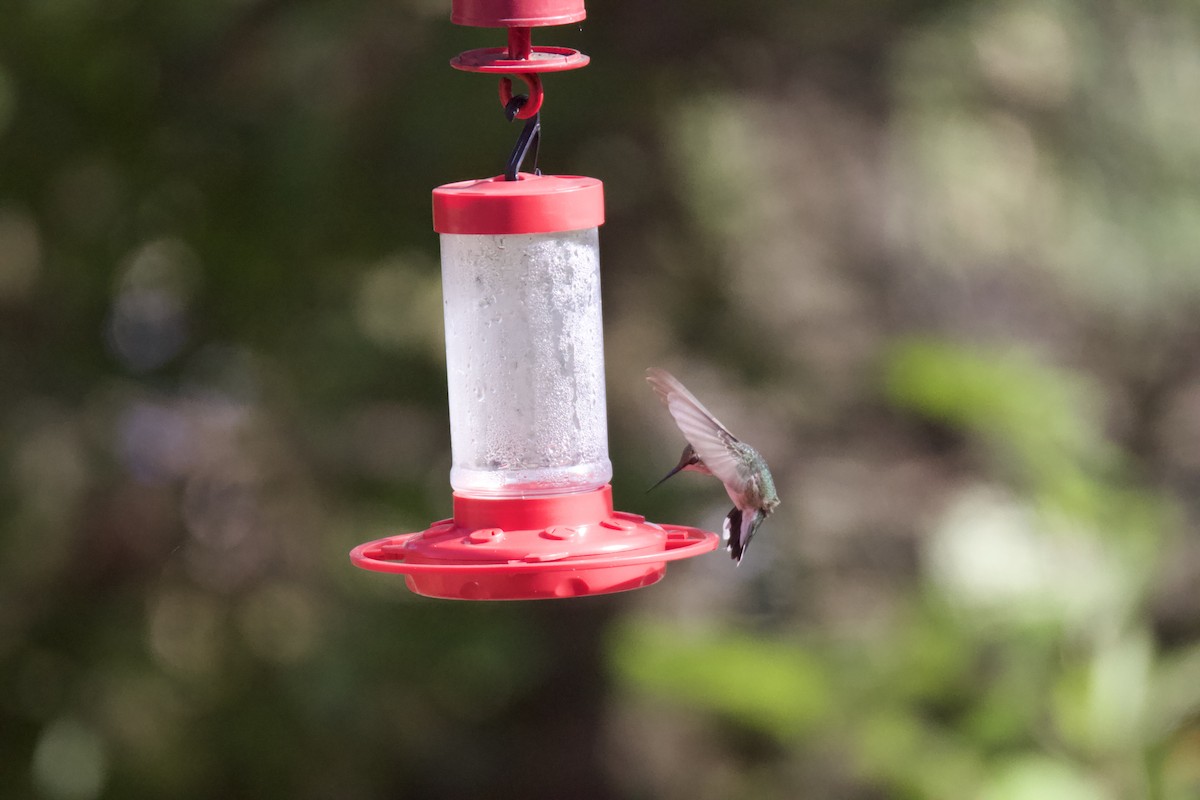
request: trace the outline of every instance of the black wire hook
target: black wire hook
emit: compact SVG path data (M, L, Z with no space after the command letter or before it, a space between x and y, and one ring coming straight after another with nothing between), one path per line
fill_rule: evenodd
M530 151L533 153L534 175L542 174L537 167L538 156L540 145L540 111L527 119L507 162L504 175L507 181L517 181L521 165ZM520 110L530 99L525 95L518 95L513 97L505 107L505 114L509 122L513 121Z

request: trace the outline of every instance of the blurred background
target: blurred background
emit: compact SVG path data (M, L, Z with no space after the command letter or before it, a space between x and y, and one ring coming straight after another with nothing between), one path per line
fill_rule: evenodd
M346 552L364 540L420 529L450 513L449 450L437 242L430 223L430 190L439 183L498 174L519 130L502 116L494 79L449 69L458 51L504 44L503 32L452 27L446 0L8 0L0 33L0 796L7 798L716 798L1181 800L1200 795L1200 6L1187 0L984 0L592 2L585 24L535 31L534 43L577 47L594 58L587 70L547 77L541 168L605 180L609 214L602 236L610 434L617 508L718 531L730 503L715 480L687 474L644 494L676 461L683 440L642 379L646 366L668 367L772 464L783 502L737 570L723 553L673 565L659 586L612 597L506 604L435 601L408 594L400 578L352 569Z

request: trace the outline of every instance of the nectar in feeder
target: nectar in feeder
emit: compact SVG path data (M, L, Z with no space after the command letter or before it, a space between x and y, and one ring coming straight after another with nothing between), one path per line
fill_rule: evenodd
M607 445L598 229L603 219L602 185L593 179L522 175L517 182L471 182L443 187L435 192L435 226L440 230L453 465L450 482L457 492L488 496L525 496L597 490L613 476ZM497 222L497 199L525 198L526 209ZM530 192L539 192L544 203L529 202ZM570 230L538 230L570 225ZM502 226L509 232L488 233Z

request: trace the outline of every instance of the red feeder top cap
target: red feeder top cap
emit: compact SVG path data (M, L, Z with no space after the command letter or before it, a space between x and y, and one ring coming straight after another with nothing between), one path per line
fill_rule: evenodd
M535 175L520 172L517 181L506 181L503 176L442 185L433 191L433 224L435 232L447 234L484 234L489 235L547 233L586 229L599 226L604 222L603 183L597 179L577 176Z
M475 27L535 27L568 24L582 20L587 16L583 0L453 0L451 20L456 24Z

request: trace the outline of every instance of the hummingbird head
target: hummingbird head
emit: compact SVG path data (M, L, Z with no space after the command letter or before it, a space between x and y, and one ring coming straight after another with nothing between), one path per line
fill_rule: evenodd
M696 471L708 475L713 474L703 462L695 451L691 444L687 444L685 447L678 463L669 473L657 482L651 489L655 488L680 471Z

